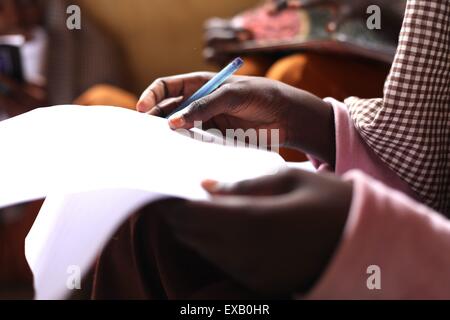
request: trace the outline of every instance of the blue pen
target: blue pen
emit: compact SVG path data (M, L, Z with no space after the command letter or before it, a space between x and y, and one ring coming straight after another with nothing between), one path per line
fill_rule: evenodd
M194 102L210 94L214 91L227 80L236 72L241 68L244 63L243 59L237 58L222 70L218 73L209 81L196 92L187 100L180 105L176 110L172 112L170 116L184 109Z

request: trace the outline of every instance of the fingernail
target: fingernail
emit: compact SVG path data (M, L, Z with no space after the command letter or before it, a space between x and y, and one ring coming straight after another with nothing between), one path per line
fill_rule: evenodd
M221 185L218 181L214 180L204 180L201 185L207 192L212 193L216 193L221 190Z
M186 122L183 115L173 115L173 116L169 118L169 124L172 129L182 128L186 123Z
M149 111L149 107L148 109L144 101L139 101L137 104L136 108L138 112L145 113Z

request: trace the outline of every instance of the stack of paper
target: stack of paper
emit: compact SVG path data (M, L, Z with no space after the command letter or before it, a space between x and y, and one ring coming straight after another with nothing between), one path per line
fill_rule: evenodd
M46 201L27 239L26 246L26 255L35 277L35 285L38 299L59 299L67 296L68 267L79 266L83 273L88 271L96 256L114 232L129 215L147 203L163 197L172 196L190 199L208 199L207 194L200 188L200 182L206 178L231 182L274 173L285 167L285 163L277 154L246 148L236 148L198 141L177 132L170 130L166 120L119 108L103 107L59 106L39 109L0 123L0 138L2 177L0 181L0 208L23 202L46 197Z

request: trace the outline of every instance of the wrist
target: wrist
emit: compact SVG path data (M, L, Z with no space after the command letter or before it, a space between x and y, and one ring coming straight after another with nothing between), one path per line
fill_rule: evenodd
M286 137L285 146L291 148L298 149L313 156L318 159L327 163L334 167L336 152L334 114L333 109L328 103L317 97L305 91L293 88L287 94L289 103L287 107L286 118Z

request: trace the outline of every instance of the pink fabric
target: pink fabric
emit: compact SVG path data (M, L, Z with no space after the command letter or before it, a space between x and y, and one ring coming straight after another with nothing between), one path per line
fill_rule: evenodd
M347 108L344 104L333 99L328 98L324 100L331 104L334 110L336 130L336 174L343 175L345 180L353 181L354 191L350 214L339 246L321 279L306 297L308 299L450 299L450 254L450 221L431 209L424 206L407 196L416 197L407 184L388 168L362 139L354 127L349 115ZM381 290L370 290L366 284L372 273L367 273L370 266L380 267ZM331 170L328 165L313 159L311 160L319 170Z
M407 183L400 179L375 153L363 140L355 128L345 104L334 99L330 98L323 99L332 105L334 111L336 136L336 162L335 173L340 176L351 170L358 169L370 176L397 190L399 190L416 199L417 195L412 191ZM330 165L311 158L312 163L321 171L331 171Z
M345 175L344 179L354 182L354 192L350 214L339 247L327 269L318 283L306 298L311 299L450 299L450 228L450 221L432 210L420 204L401 193L389 188L358 171L354 171ZM373 265L380 266L381 290L368 290L367 281L370 276L367 272L367 268Z

